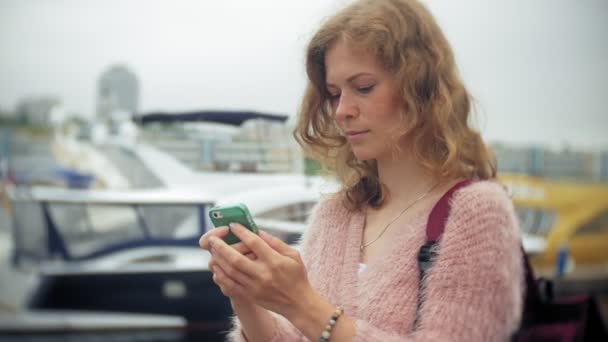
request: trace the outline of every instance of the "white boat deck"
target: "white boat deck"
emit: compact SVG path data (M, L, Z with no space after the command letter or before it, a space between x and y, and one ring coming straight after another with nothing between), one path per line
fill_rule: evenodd
M30 333L38 331L76 331L91 330L98 331L102 330L139 329L176 329L186 327L186 319L176 316L144 314L132 314L104 312L69 311L35 310L37 311L17 312L0 312L0 331L21 331Z

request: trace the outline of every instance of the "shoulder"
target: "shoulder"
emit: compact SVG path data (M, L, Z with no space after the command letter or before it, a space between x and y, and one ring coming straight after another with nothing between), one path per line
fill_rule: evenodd
M450 228L457 231L465 229L471 232L488 234L505 233L509 235L519 235L519 230L513 204L505 187L497 181L493 180L485 180L483 181L477 181L462 188L455 192L450 204L450 213L446 227L446 231Z
M472 214L484 214L501 213L506 214L514 211L512 202L505 187L497 181L493 180L483 180L474 182L462 188L455 192L451 200L451 213ZM487 209L491 212L486 213Z

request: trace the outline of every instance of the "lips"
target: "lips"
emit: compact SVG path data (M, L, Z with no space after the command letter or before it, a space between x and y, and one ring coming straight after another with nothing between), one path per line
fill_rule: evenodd
M353 137L365 134L366 133L370 131L368 130L360 130L356 131L354 130L350 130L352 131L347 131L346 134L349 137Z

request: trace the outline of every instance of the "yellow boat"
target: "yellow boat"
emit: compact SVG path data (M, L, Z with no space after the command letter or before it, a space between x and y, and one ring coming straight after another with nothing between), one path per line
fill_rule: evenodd
M499 176L500 181L508 187L519 217L522 232L531 236L544 239L544 247L536 253L531 253L531 262L539 274L550 277L556 274L558 255L561 249L567 250L567 261L565 271L566 277L603 278L608 277L608 184L543 179L526 175L506 174Z

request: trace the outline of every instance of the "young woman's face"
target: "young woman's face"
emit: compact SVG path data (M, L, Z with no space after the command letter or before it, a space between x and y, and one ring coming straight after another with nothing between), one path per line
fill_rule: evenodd
M372 54L353 49L345 42L339 41L328 50L325 56L326 78L327 89L331 97L331 104L335 117L336 123L347 139L357 159L362 160L369 160L389 157L399 140L396 135L398 129L404 127L399 115L403 108L401 98L394 77L381 66Z

